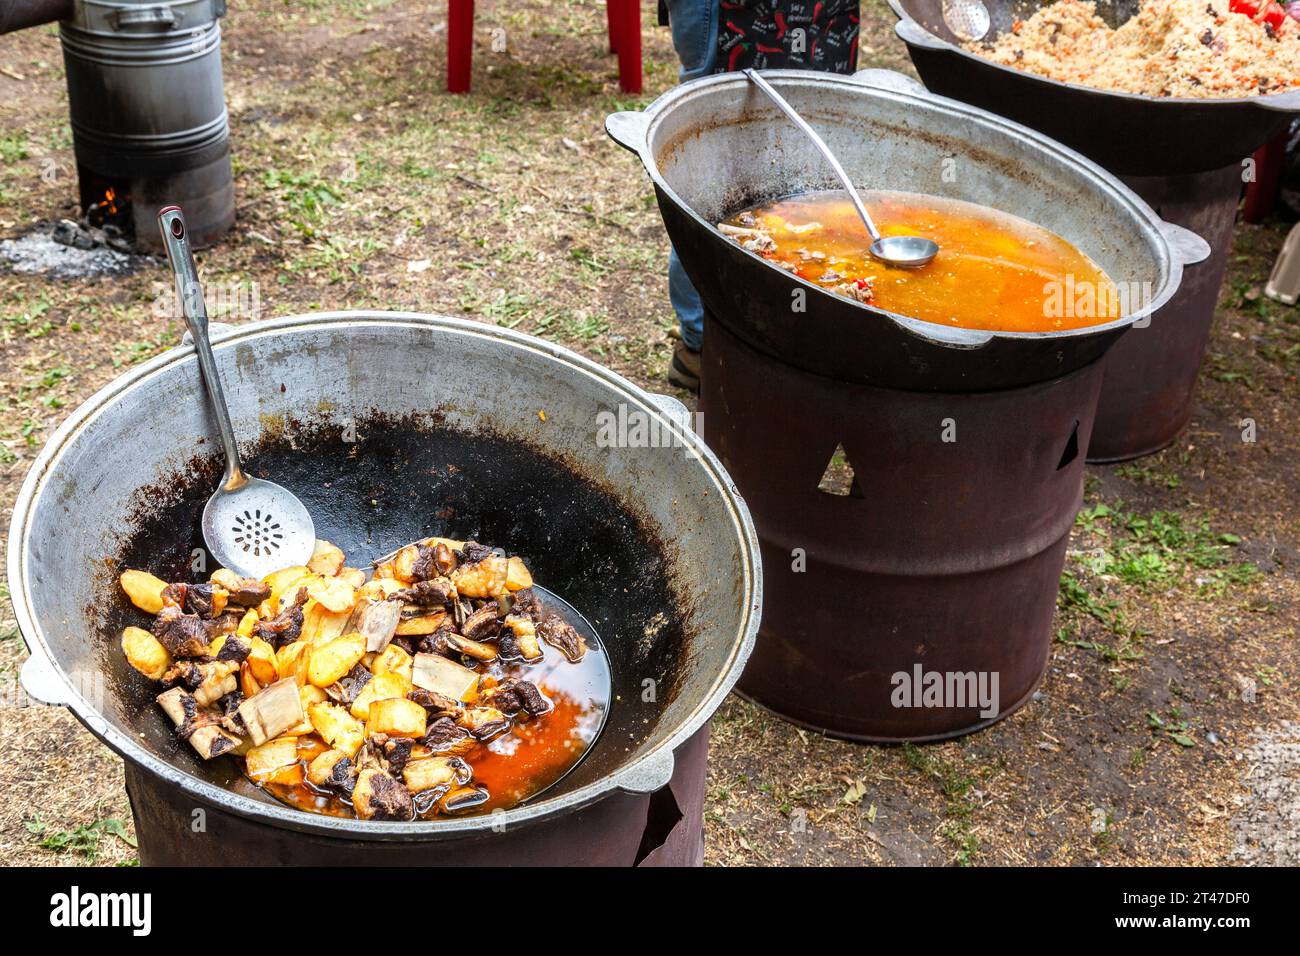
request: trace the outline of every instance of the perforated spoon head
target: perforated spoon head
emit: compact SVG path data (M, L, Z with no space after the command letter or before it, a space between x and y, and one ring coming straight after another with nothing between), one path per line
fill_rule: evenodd
M250 477L244 474L216 362L208 335L208 318L182 211L178 206L169 206L158 211L159 227L175 281L182 310L193 340L208 406L218 427L226 468L221 484L205 506L202 522L203 537L211 556L224 567L244 577L261 578L276 570L306 563L315 548L314 524L306 508L291 492L270 481Z
M991 19L988 9L981 0L942 0L941 13L945 24L953 34L963 41L971 42L983 39L991 27Z
M283 568L305 564L310 558L315 546L314 524L306 508L298 498L282 487L268 480L247 477L246 483L236 490L218 489L206 504L202 520L203 537L212 557L223 566L244 577L260 578Z

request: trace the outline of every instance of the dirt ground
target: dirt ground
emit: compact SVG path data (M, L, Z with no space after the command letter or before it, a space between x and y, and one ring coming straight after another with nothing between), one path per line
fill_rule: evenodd
M715 718L706 816L709 864L1129 864L1300 863L1300 709L1297 704L1300 544L1300 313L1266 301L1259 291L1286 230L1279 223L1241 227L1191 426L1172 448L1129 466L1090 468L1085 507L1072 544L1049 671L1034 702L988 731L944 745L886 748L849 745L802 731L733 697ZM197 257L207 287L232 290L233 321L319 309L379 307L464 314L556 339L661 392L673 325L663 267L668 245L639 164L606 140L601 121L611 110L640 107L677 81L671 42L644 3L646 96L619 94L600 4L534 0L479 3L473 94L454 98L443 93L445 7L406 0L244 0L225 19L225 67L238 195L238 227L225 243ZM0 270L0 496L7 516L29 462L62 418L108 379L179 341L181 328L153 311L165 277L159 262L145 262L123 277L58 280ZM130 864L135 858L119 760L62 711L25 705L14 683L24 653L5 591L0 598L0 860L14 864ZM0 38L0 239L77 211L61 55L53 29ZM909 68L883 3L863 0L862 64ZM1243 418L1256 421L1257 442L1242 442ZM509 48L491 49L498 28Z

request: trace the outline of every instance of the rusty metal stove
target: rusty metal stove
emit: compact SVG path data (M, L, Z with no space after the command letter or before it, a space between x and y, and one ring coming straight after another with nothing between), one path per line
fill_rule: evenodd
M183 203L197 246L209 245L233 227L235 210L227 112L224 102L219 18L225 14L225 0L20 0L0 16L0 34L58 20L68 86L70 116L84 225L121 236L143 251L160 249L154 217L159 206Z

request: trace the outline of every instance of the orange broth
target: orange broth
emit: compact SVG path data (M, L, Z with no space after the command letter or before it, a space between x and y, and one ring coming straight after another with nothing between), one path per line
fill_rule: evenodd
M883 235L916 235L932 239L941 246L937 258L920 269L888 268L868 254L870 238L847 194L838 190L807 193L755 206L726 220L724 225L761 230L775 241L775 249L752 250L795 274L880 309L934 323L964 328L1016 332L1041 332L1080 328L1112 321L1124 313L1115 284L1090 258L1055 233L1005 212L962 201L919 194L895 192L864 192L864 200Z

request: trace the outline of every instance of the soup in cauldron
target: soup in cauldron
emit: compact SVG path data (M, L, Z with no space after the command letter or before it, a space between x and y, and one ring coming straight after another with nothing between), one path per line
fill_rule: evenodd
M889 268L869 255L870 238L846 192L838 190L800 194L745 209L718 225L719 230L744 247L796 275L856 301L897 314L948 326L1008 332L1052 332L1111 322L1125 314L1116 285L1090 258L1054 232L1008 213L959 200L902 192L864 192L864 199L882 235L918 235L938 242L941 251L931 263L918 269Z

